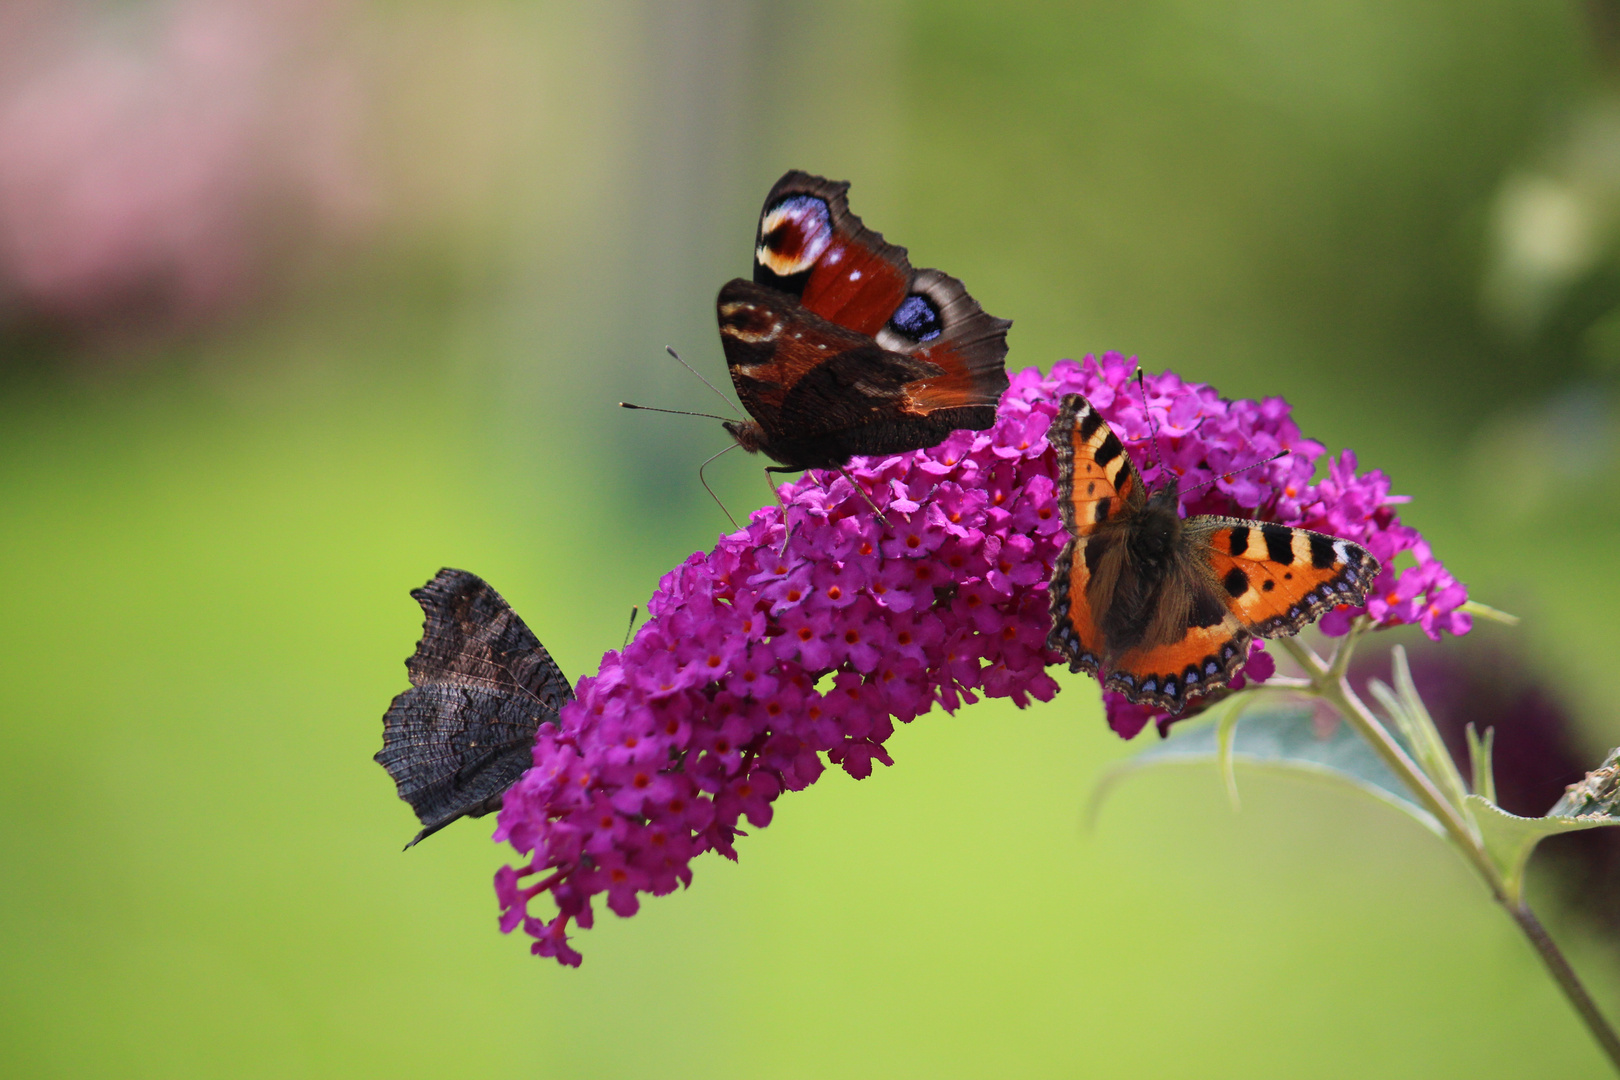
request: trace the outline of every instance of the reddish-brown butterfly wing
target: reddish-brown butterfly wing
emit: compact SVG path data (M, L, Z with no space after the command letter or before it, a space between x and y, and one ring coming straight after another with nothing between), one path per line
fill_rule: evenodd
M759 448L788 467L838 467L855 455L893 453L938 443L954 429L946 416L914 416L905 411L909 386L938 372L938 368L921 360L884 350L871 338L818 316L773 289L736 278L721 291L717 308L723 347L736 392L764 435ZM742 442L741 425L727 424Z
M1009 384L1004 365L1006 336L1012 322L990 316L973 299L959 280L932 268L915 272L910 292L875 339L888 350L912 355L940 367L942 373L907 388L912 410L928 413L947 409L970 410L954 427L982 429L993 425L996 405Z
M778 180L766 198L756 232L754 282L793 295L810 311L866 336L875 338L908 295L914 274L904 248L886 243L881 235L869 229L848 208L846 194L849 184L791 170Z
M734 431L741 442L791 466L841 465L855 454L893 453L938 444L951 430L989 428L1008 380L1004 368L1008 322L987 315L957 280L938 271L912 269L903 248L887 243L847 209L846 185L796 171L783 175L767 197L756 234L754 292L740 279L725 286L719 300L722 336L733 377L746 376L751 385L738 382L738 392L764 432L762 440ZM804 405L832 403L832 415L814 420L810 428L783 429L785 416L764 417L748 399L786 398L819 361L830 361L856 347L833 327L851 332L878 348L858 354L879 370L864 378L851 355L844 358L841 371L805 396ZM766 323L742 325L737 317L739 301L781 317ZM869 383L883 388L875 397L862 398ZM895 374L907 374L897 393L892 387ZM781 302L769 303L770 292L781 296ZM767 342L764 330L778 330Z

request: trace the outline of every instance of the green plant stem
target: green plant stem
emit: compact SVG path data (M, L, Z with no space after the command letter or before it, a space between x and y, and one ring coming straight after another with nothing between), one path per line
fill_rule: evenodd
M1568 962L1529 907L1522 902L1518 905L1508 907L1509 912L1536 949L1552 977L1556 981L1616 1069L1620 1072L1620 1039L1601 1012Z
M1436 819L1489 886L1497 901L1507 905L1507 893L1497 870L1483 849L1470 824L1378 720L1350 686L1343 674L1354 645L1353 639L1343 642L1331 667L1296 638L1281 638L1278 642L1295 657L1311 678L1314 693L1330 703L1368 742L1390 770L1405 783L1421 803Z
M1404 782L1426 809L1440 822L1453 842L1486 883L1496 901L1508 912L1535 950L1554 979L1614 1067L1620 1073L1620 1040L1554 941L1524 901L1510 901L1506 885L1464 812L1449 800L1353 691L1345 675L1355 642L1366 627L1356 625L1340 645L1331 663L1323 661L1313 650L1295 638L1278 639L1307 673L1314 694L1329 702L1366 739L1390 770Z

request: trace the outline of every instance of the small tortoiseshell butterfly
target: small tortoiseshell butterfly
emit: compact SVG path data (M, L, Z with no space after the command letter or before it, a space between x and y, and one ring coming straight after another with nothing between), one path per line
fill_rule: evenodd
M1339 604L1361 604L1380 567L1359 545L1327 535L1268 522L1216 516L1180 517L1176 477L1149 495L1123 444L1083 396L1066 395L1048 433L1058 457L1060 506L1070 536L1056 563L1050 585L1052 627L1047 644L1068 659L1072 670L1089 672L1131 701L1178 714L1189 699L1226 687L1246 662L1252 637L1289 636Z
M479 817L501 808L503 793L530 767L536 732L541 723L556 720L560 708L575 696L568 682L540 642L494 589L472 573L444 568L429 583L411 593L426 613L423 637L406 665L413 688L395 697L384 718L384 748L374 756L395 781L400 797L410 804L424 826L407 848L463 816Z
M953 429L988 429L994 422L1000 396L1009 384L1003 364L1009 322L986 314L958 280L934 269L913 270L904 248L889 244L847 209L846 184L792 170L768 194L756 234L754 280L735 279L722 288L716 305L727 365L739 397L754 421L726 422L725 428L748 452L762 452L784 466L769 471L843 467L852 456L896 453L938 445Z

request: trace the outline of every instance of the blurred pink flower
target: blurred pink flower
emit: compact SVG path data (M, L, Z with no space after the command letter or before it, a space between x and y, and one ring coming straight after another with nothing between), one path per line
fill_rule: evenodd
M78 333L189 328L226 313L252 294L276 262L323 235L349 232L372 216L374 198L355 151L360 117L358 79L336 45L336 10L330 0L179 0L109 12L79 4L21 4L0 21L0 320L37 322Z

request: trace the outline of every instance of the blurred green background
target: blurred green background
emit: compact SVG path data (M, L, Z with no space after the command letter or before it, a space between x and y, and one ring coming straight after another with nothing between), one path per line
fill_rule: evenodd
M475 821L401 855L417 824L371 757L421 624L407 591L449 564L494 582L575 678L591 670L662 573L724 525L694 471L726 438L712 423L618 411L618 398L707 410L710 395L660 352L666 342L718 380L713 293L746 268L759 199L790 166L851 180L855 211L1014 322L1011 367L1115 348L1238 396L1286 395L1307 433L1391 473L1412 521L1477 597L1526 617L1492 640L1525 655L1578 706L1592 763L1620 734L1612 706L1620 510L1613 375L1620 352L1620 124L1610 7L1525 0L906 3L130 2L86 6L18 0L0 12L0 561L6 569L0 734L0 1062L10 1076L762 1076L1517 1077L1598 1074L1598 1054L1509 922L1438 839L1356 795L1250 774L1236 815L1212 773L1181 769L1131 778L1086 832L1081 813L1099 772L1131 751L1104 728L1092 682L1070 677L1056 702L1023 712L999 702L921 720L891 741L896 765L859 784L832 772L741 845L741 863L700 859L693 888L582 935L584 968L564 971L497 932L491 874L510 857ZM1547 920L1613 1016L1620 1013L1620 956L1538 884ZM766 497L754 463L733 454L708 472L734 510Z

